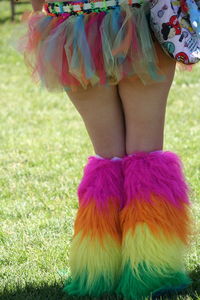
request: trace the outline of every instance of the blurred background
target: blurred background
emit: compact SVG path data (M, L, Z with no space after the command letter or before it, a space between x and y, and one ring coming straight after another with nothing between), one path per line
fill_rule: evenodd
M82 175L82 169L88 156L94 153L83 123L79 115L64 92L59 94L49 93L33 82L21 56L8 42L20 24L20 19L23 12L31 9L31 4L24 1L15 4L10 0L4 1L0 0L0 225L0 299L4 300L11 299L19 300L28 299L65 299L62 293L62 285L69 273L68 266L68 253L73 231L73 222L78 205L76 189ZM191 247L186 257L186 268L195 282L185 295L181 295L175 299L200 299L200 145L200 64L197 64L192 71L177 71L169 97L166 116L165 139L165 149L174 151L180 155L184 163L186 176L191 188L192 215L194 222L194 232L191 242Z
M17 22L20 20L21 15L24 11L28 9L31 10L31 6L30 1L24 0L8 0L6 1L0 0L1 10L1 23L4 22L8 21Z

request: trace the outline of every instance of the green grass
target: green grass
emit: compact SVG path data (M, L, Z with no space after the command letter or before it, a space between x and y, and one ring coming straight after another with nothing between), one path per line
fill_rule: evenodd
M78 204L76 194L76 189L82 175L82 168L86 161L87 156L94 153L82 120L67 97L65 93L56 95L40 89L32 82L24 65L22 57L7 44L11 34L18 23L19 16L14 24L9 21L9 2L1 1L0 6L1 17L0 24L0 72L1 76L0 87L0 199L1 206L0 213L0 299L29 300L49 299L56 300L65 299L62 290L63 282L69 273L68 264L68 253L73 231L73 222ZM192 214L197 229L192 238L190 250L186 258L186 266L195 282L186 294L175 299L200 299L200 231L200 151L199 147L200 137L200 127L199 123L200 113L200 66L197 66L192 73L186 72L177 72L170 94L167 107L165 137L165 148L179 153L184 163L186 176L191 188ZM19 11L31 7L26 5L18 8Z

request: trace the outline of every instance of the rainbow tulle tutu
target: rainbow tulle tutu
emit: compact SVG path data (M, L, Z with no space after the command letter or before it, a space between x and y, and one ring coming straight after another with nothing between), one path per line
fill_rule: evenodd
M155 50L148 21L149 11L149 0L138 1L140 0L101 0L97 1L79 0L80 1L56 2L45 2L42 11L32 12L25 12L22 18L21 26L24 30L21 36L16 32L18 36L13 43L18 51L24 55L25 62L31 72L31 75L35 82L39 82L50 91L69 90L73 91L95 85L107 85L116 84L125 77L138 75L144 84L156 81L163 80L163 76L159 70L158 61Z

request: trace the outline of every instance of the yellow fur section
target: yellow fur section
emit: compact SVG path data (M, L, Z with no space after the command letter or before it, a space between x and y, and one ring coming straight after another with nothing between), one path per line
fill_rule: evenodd
M105 235L104 240L104 249L101 245L98 239L92 239L89 237L85 237L81 242L81 231L73 239L70 254L69 261L71 269L72 278L77 278L75 277L81 276L82 272L87 272L87 283L90 287L94 280L103 275L103 276L109 280L115 280L118 275L119 277L119 272L121 265L121 248L119 244L109 235Z
M129 260L133 269L137 269L138 263L145 263L146 265L162 268L171 268L178 271L182 269L182 265L185 246L181 240L177 238L175 238L171 241L165 238L161 231L158 239L151 231L146 224L141 224L136 227L134 234L129 230L124 238L123 243L123 250L122 254L123 258L123 267Z

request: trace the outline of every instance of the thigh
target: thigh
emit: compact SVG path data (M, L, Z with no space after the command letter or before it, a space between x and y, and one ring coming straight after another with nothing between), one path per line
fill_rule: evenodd
M81 116L94 148L95 153L103 157L110 158L115 156L122 157L125 153L125 124L123 110L120 98L118 92L117 86L111 86L107 87L101 86L97 86L86 89L88 90L81 89L81 91L73 92L67 92L69 98L72 102Z
M162 149L163 145L163 137L165 116L165 112L168 94L173 80L175 69L175 62L165 54L158 43L156 43L156 47L161 69L166 77L165 81L161 83L155 83L148 85L144 85L137 77L133 80L128 78L123 80L119 83L118 88L122 103L125 117L126 131L126 151L128 155L136 151L153 151Z

